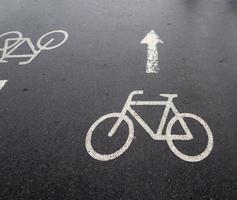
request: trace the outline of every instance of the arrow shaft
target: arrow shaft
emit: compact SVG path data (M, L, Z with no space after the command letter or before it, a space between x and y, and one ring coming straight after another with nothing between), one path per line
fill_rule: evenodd
M149 73L158 73L159 69L159 66L158 53L156 45L148 45L147 52L147 61L146 72Z

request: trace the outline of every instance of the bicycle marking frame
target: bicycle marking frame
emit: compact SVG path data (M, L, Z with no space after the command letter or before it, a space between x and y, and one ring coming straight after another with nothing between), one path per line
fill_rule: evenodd
M177 97L177 94L160 94L160 96L168 98L168 101L133 101L132 98L135 95L139 94L143 94L143 90L138 90L130 93L121 112L119 113L110 113L103 116L96 120L91 126L87 133L85 141L85 146L88 153L91 157L97 160L102 161L107 161L115 159L124 153L130 146L134 138L134 128L132 120L125 114L128 112L132 115L151 137L155 140L166 140L168 145L170 149L176 156L185 161L190 162L198 162L206 158L212 151L214 142L212 133L207 123L200 117L194 114L190 113L179 113L174 104L173 99ZM109 118L118 118L108 134L109 137L112 137L115 133L122 121L126 122L128 126L128 137L124 145L113 153L107 154L101 154L95 151L92 145L92 136L93 132L100 123L104 121ZM191 132L183 118L190 118L196 120L205 130L207 135L208 141L205 150L197 155L188 155L183 153L177 148L173 142L175 140L192 140L193 136ZM139 116L135 110L130 107L134 105L138 106L141 105L151 105L155 106L161 105L166 106L162 116L159 127L156 133L154 133L144 120ZM185 135L171 134L172 128L176 121L179 121L186 134ZM167 120L170 109L172 110L175 116L168 122L166 129L166 135L162 134L164 128Z
M131 92L121 112L121 115L126 115L127 112L129 112L152 138L152 139L157 140L167 140L166 135L162 134L170 111L171 109L173 112L180 122L180 123L186 134L184 135L173 135L172 138L174 140L191 140L193 137L188 127L182 117L179 117L179 113L175 106L172 100L178 96L177 94L160 94L160 96L165 97L169 98L168 99L167 101L133 101L132 98L134 96L143 94L143 91L134 91L132 92ZM152 130L149 126L131 106L145 106L143 105L152 106L165 106L165 108L161 119L160 124L156 133ZM123 121L119 118L107 136L112 137L120 124Z
M18 37L12 38L7 38L4 43L4 47L0 49L1 52L2 50L2 55L0 59L0 63L7 63L8 61L4 59L9 58L29 58L29 60L20 62L17 64L21 65L25 65L28 64L35 59L42 50L50 50L58 47L64 43L65 43L68 38L68 34L66 31L62 30L56 30L47 33L43 35L38 39L37 44L38 50L36 50L36 49L32 42L30 38L27 38L23 37L21 32L17 31L11 31L0 35L0 38L7 35L11 34L15 34L19 36ZM51 39L43 45L41 45L41 40L42 42L43 38L53 33L62 33L64 36L63 40L59 43L58 44L53 46L54 47L49 47L47 46L55 40ZM29 45L28 46L32 52L33 53L27 54L12 54L15 50L25 42ZM14 44L9 45L9 44L12 40Z

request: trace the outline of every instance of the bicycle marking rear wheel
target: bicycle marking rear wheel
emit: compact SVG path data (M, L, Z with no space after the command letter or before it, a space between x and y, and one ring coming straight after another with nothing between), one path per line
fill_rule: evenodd
M11 32L7 32L0 35L0 38L7 36L8 35L15 34L19 37L13 38L15 37L11 38L7 38L10 39L15 39L17 40L6 48L9 49L16 45L19 41L16 39L21 39L23 37L21 32L17 31L9 31ZM5 48L0 48L0 51L3 51L4 49Z
M112 160L120 156L121 155L128 149L132 142L134 137L134 128L133 123L129 117L125 115L123 116L122 117L121 113L111 113L101 117L96 121L94 123L90 128L88 132L87 133L85 143L86 149L90 156L97 160L104 161ZM128 137L124 145L119 149L115 152L110 154L101 154L95 151L91 143L93 132L99 124L110 118L121 118L127 123L129 131L128 133Z
M178 115L183 118L191 118L195 120L200 123L205 130L208 138L208 141L207 146L203 152L197 155L191 156L183 153L174 145L171 132L172 130L172 128L176 121L178 121L178 118L175 116L171 119L167 126L166 132L167 140L168 145L173 153L178 157L185 161L192 162L198 162L206 158L211 152L213 148L214 143L213 139L213 135L207 123L200 117L194 114L188 113L182 113Z

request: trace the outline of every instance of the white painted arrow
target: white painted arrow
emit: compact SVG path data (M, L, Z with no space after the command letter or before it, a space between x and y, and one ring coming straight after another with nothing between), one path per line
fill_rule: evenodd
M0 90L3 88L7 81L8 80L0 80Z
M147 60L146 73L158 73L160 69L159 68L158 52L157 48L157 44L160 43L164 43L156 33L154 30L151 30L144 38L141 42L141 44L147 44Z

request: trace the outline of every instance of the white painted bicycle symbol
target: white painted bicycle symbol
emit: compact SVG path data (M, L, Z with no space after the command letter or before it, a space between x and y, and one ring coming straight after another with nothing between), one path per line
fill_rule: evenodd
M2 52L2 55L0 59L0 63L4 63L9 62L5 59L10 58L30 58L26 61L19 62L19 65L23 65L28 64L43 50L51 50L60 46L64 43L65 43L68 38L68 34L66 31L62 30L56 30L47 33L42 36L38 39L37 43L38 51L35 47L32 42L30 38L27 38L23 37L21 32L15 31L7 32L3 34L0 35L0 39L1 38L12 35L16 35L16 37L7 38L4 42L4 47L0 48L0 52ZM58 33L63 35L63 40L55 44L53 44L54 39L53 38L43 44L43 41L47 39L50 35L57 34L59 34ZM31 53L23 54L19 54L14 52L24 43L26 43L30 49Z
M7 82L7 80L0 80L0 91L2 89Z
M160 96L168 98L166 101L136 101L132 100L134 95L143 94L143 91L138 90L130 93L122 110L120 113L113 113L107 114L101 117L92 125L87 133L86 138L85 146L89 155L95 159L102 161L106 161L114 159L122 155L130 146L134 138L134 126L132 120L125 114L128 112L130 113L151 137L152 139L157 140L166 140L171 151L178 157L185 161L192 162L196 162L200 161L204 159L211 153L213 146L213 136L211 131L207 123L200 117L194 114L188 113L179 113L174 104L173 99L177 97L177 94L160 94ZM95 151L92 145L92 136L94 131L99 124L110 118L117 118L116 122L108 133L108 137L112 137L122 122L123 121L127 122L128 128L128 136L126 141L124 145L119 149L115 152L110 154L101 154ZM193 136L184 119L185 118L190 118L197 121L205 130L208 140L207 145L204 151L197 155L187 155L183 153L175 146L173 141L177 140L181 140L185 141L193 139ZM159 126L158 131L155 133L135 110L130 107L133 106L143 106L146 105L157 106L161 105L165 107ZM174 125L178 120L185 133L185 135L172 134L172 129ZM168 122L166 130L166 134L162 134L164 128L167 120L168 115L171 109L174 113L174 117Z

